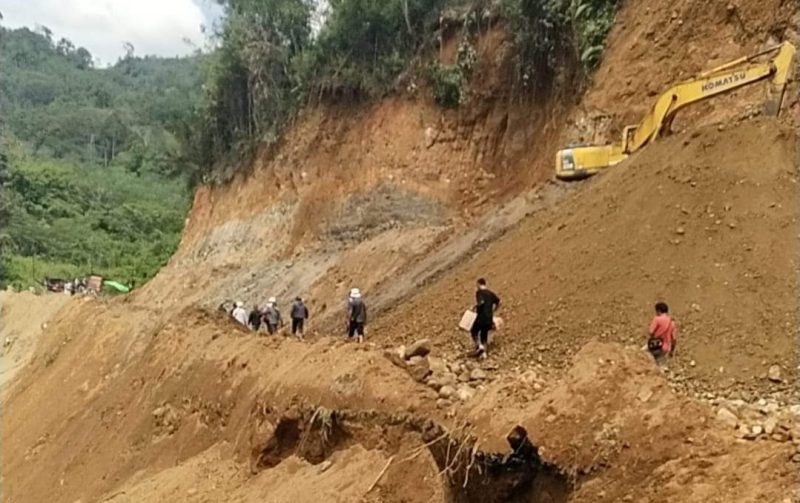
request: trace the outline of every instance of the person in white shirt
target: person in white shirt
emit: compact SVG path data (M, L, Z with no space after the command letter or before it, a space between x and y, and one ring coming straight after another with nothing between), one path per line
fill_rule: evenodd
M237 301L235 304L235 307L231 313L233 318L238 322L244 326L248 327L248 314L246 310L245 310L241 301Z

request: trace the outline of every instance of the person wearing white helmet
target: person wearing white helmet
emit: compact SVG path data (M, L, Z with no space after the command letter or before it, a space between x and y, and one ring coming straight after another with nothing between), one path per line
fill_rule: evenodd
M348 337L352 340L355 335L356 341L360 343L364 341L364 331L367 320L367 309L360 292L359 288L353 288L350 292L348 306L348 316L347 320L348 332Z
M282 319L281 314L277 306L277 302L275 297L270 297L263 311L263 321L266 326L268 333L272 334L276 333L279 327L282 326Z
M248 326L248 315L247 311L243 308L243 302L237 301L234 308L231 313L232 316L236 321L245 326Z

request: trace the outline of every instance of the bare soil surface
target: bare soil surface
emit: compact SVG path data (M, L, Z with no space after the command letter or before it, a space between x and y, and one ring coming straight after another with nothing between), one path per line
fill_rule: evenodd
M457 111L442 111L423 93L390 97L377 103L308 109L277 146L263 149L228 185L198 188L179 251L155 279L129 295L108 300L2 293L3 384L1 485L3 502L365 502L374 503L799 502L800 418L797 390L798 130L800 106L794 86L783 119L760 118L756 112L763 85L700 105L679 116L670 135L600 176L575 185L551 182L553 152L567 142L587 139L593 115L605 114L599 136L610 137L642 114L655 94L678 79L785 38L797 41L795 5L781 0L725 2L634 0L622 4L601 65L585 88L564 83L550 95L526 101L508 91L508 39L501 26L488 27L479 38L475 81L469 103ZM283 310L294 295L306 297L312 314L307 341L255 335L216 309L226 299L256 304L276 295ZM484 275L503 300L504 328L496 333L488 361L471 359L469 338L455 326L473 300L474 280ZM663 369L641 348L656 300L667 300L679 325L678 351ZM342 307L349 288L360 287L371 310L366 344L343 341ZM452 59L456 44L448 38L439 56Z
M581 192L536 218L531 218L475 258L450 272L376 321L372 328L376 339L394 344L423 336L432 338L442 349L467 351L470 338L458 332L452 321L473 304L474 278L486 277L505 303L501 313L506 324L497 337L497 358L523 367L535 362L562 368L586 341L598 339L639 346L644 344L654 302L665 299L679 325L678 349L669 369L680 381L699 391L726 392L748 400L761 393L794 392L796 366L797 288L797 181L795 144L792 130L773 120L752 120L720 130L716 126L662 140L613 170L585 184ZM779 364L785 380L777 383L767 379L768 368Z
M48 327L49 320L63 307L73 300L70 296L63 294L53 294L37 295L27 292L16 294L0 291L0 342L3 346L0 350L0 388L4 388L24 366L28 364L41 335Z

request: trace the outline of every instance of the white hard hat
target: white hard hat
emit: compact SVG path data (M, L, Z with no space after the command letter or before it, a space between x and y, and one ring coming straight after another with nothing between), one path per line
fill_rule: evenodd
M234 306L238 308L243 307L243 302L241 301L236 301Z
M276 298L274 297L270 297L268 300L269 303L274 303L272 304L276 303Z
M352 288L350 292L350 297L353 298L360 298L361 296L360 290L357 288Z

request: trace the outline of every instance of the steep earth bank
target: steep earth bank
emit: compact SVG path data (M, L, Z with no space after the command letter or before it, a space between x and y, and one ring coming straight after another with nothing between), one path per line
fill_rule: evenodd
M679 325L678 351L670 367L678 381L699 391L721 391L748 400L762 392L795 393L797 311L797 259L798 179L794 132L776 120L750 120L724 129L710 127L664 139L618 167L589 182L581 193L530 219L469 262L448 272L439 280L377 320L371 327L376 339L393 343L426 336L452 351L467 347L467 337L459 334L452 321L471 305L473 279L485 275L505 301L502 313L507 324L497 338L498 358L522 366L538 361L550 366L563 366L582 345L594 338L641 346L655 300L667 300ZM766 375L773 364L782 367L783 382L771 382Z
M725 2L624 1L602 63L579 110L565 92L547 102L521 103L506 96L503 79L489 78L501 68L508 42L497 28L481 37L478 100L460 111L442 112L423 95L394 97L370 106L308 110L277 147L260 152L250 170L225 186L199 189L179 252L150 284L123 299L71 303L51 320L29 362L4 389L2 488L7 502L180 501L510 501L591 502L791 501L797 482L800 434L791 386L795 383L797 160L795 130L778 120L735 121L760 100L756 89L695 108L676 127L680 134L660 141L604 175L583 184L548 183L554 150L588 131L584 119L597 111L613 114L608 133L635 119L656 90L686 73L760 48L772 38L792 37L792 4L781 0ZM214 310L222 300L238 298L254 304L273 294L284 299L299 294L309 298L314 318L309 343L253 336ZM479 365L464 357L465 336L453 330L478 275L486 275L504 299L507 323L490 360ZM640 349L651 304L661 297L671 304L681 327L678 353L662 375ZM324 335L339 334L340 304L350 286L362 287L373 310L368 344L358 347ZM428 336L432 356L407 362L392 352L395 345ZM505 436L518 425L540 449L540 458L515 430L513 456ZM670 387L700 395L715 407L675 392ZM770 365L780 366L778 378L764 379Z
M17 295L0 291L0 329L2 348L0 352L0 389L13 379L17 372L27 364L32 356L43 331L47 329L49 320L64 306L72 299L65 295L51 295L39 296L26 292Z
M306 344L284 339L259 339L231 326L226 317L195 310L182 311L171 323L144 331L123 323L102 322L130 312L124 307L91 302L79 314L64 312L42 342L49 364L40 353L5 400L3 484L5 501L242 501L356 501L405 502L500 501L605 502L784 501L798 482L792 443L763 439L740 442L707 405L677 397L644 352L611 344L590 343L575 356L571 370L560 380L550 380L544 370L520 373L492 364L457 363L431 354L425 361L441 380L452 370L467 372L467 379L459 377L458 398L446 400L428 384L418 383L371 344L359 347L328 339ZM540 450L541 458L507 458L510 449L503 437L520 425ZM779 429L800 442L800 425L782 421ZM126 334L147 339L141 349L127 347ZM42 402L59 414L40 414ZM108 355L128 354L124 362ZM34 374L35 384L23 385Z

